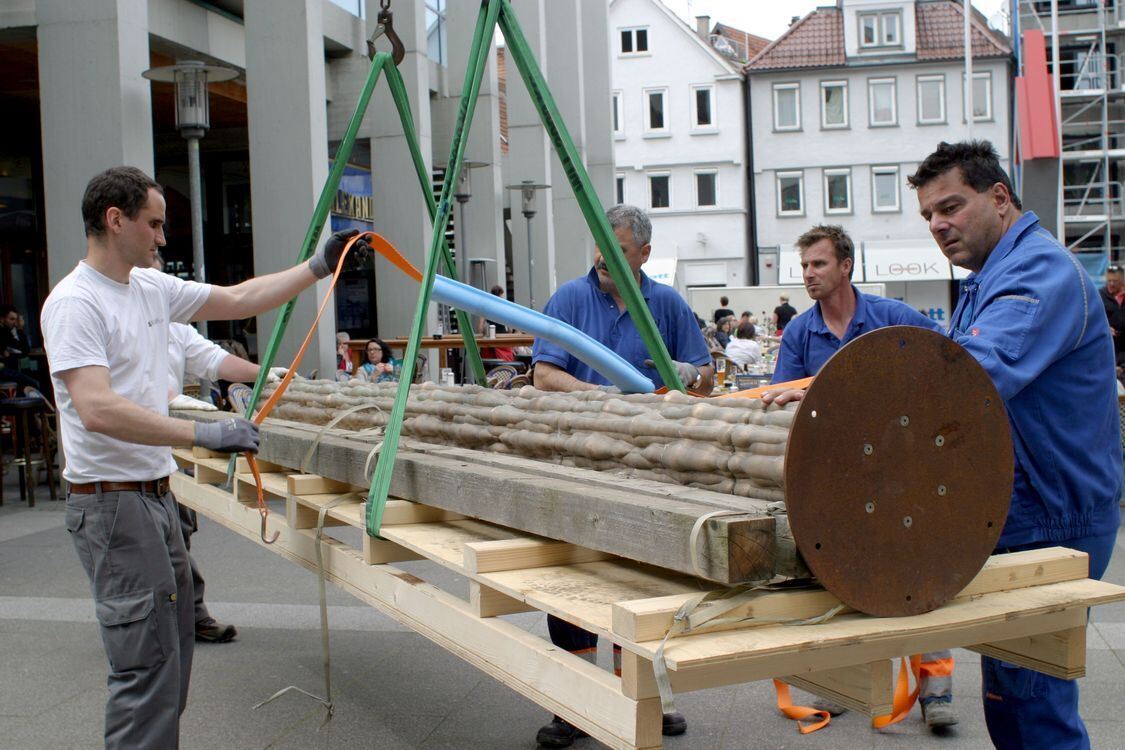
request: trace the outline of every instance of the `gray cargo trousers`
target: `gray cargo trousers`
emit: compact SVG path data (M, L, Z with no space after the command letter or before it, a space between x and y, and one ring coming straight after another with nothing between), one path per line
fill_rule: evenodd
M98 492L91 494L67 494L66 525L90 581L103 643L110 668L107 684L109 691L105 716L105 748L178 748L180 716L186 706L194 646L194 618L192 578L176 503L170 491L160 495L134 491Z

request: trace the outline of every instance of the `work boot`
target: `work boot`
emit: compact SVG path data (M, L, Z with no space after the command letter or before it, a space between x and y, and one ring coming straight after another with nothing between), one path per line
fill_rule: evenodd
M928 728L936 734L940 734L947 728L957 724L958 720L952 707L951 701L943 700L938 700L921 704L923 717Z
M680 712L663 713L662 730L663 736L676 736L684 734L687 726L685 717Z
M577 739L588 737L586 733L555 714L550 723L540 728L537 733L536 740L539 746L555 748L569 747Z
M226 625L219 623L212 617L208 617L195 623L195 640L200 642L221 643L225 643L234 639L237 635L237 629L232 625Z
M816 698L809 706L815 710L826 712L833 717L839 716L848 712L849 709L839 704L824 698Z

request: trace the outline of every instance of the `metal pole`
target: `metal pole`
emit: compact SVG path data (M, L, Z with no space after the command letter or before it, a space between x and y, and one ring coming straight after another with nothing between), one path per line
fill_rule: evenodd
M965 88L965 105L967 129L967 136L969 140L973 139L974 92L971 26L972 5L970 0L963 0L964 30Z
M192 235L194 278L197 282L204 283L206 279L204 253L199 142L200 138L196 135L190 135L186 138L188 147L189 185L190 212ZM207 326L205 321L198 321L198 332L206 339L207 335Z
M1054 100L1056 122L1059 142L1059 154L1057 184L1056 236L1059 242L1066 246L1064 192L1064 166L1062 149L1063 139L1063 124L1061 114L1061 83L1060 60L1058 14L1058 0L1051 0L1052 67L1052 80L1054 92Z
M529 309L535 310L534 285L533 281L534 277L534 265L532 235L532 215L525 215L527 228L527 249L528 259Z

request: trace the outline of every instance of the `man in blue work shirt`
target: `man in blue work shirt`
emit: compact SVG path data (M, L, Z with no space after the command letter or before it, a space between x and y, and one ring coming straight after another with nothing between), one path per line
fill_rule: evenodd
M803 234L795 243L800 252L803 279L808 293L815 302L813 307L792 319L785 329L772 383L781 383L815 375L829 358L844 345L863 334L886 326L909 325L943 331L936 323L901 301L861 293L850 283L854 265L854 244L842 227L835 225L817 225ZM958 722L952 706L953 657L949 649L922 654L919 700L927 726L937 733ZM801 399L804 390L783 390L764 394L763 401L780 405ZM817 701L813 707L837 715L847 710L831 701Z
M1010 510L996 552L1006 552L1060 545L1089 553L1089 577L1099 579L1107 568L1120 522L1118 502L1122 489L1123 471L1112 340L1096 288L1076 258L1040 225L1035 213L1024 212L990 142L976 141L953 144L942 143L907 180L917 192L920 211L940 249L953 264L971 271L951 320L950 336L974 355L991 377L1007 408L1014 443L1015 475ZM1078 683L1023 669L990 657L982 657L982 688L985 717L992 741L997 748L1090 748L1089 738L1078 712Z
M643 211L633 206L619 205L607 210L607 216L633 275L650 310L682 382L704 396L712 391L714 368L709 351L693 313L684 300L671 287L654 282L640 270L651 251L651 223ZM651 363L650 355L601 256L598 252L593 268L587 275L562 284L544 308L545 314L566 322L607 346L628 361L660 387L664 383ZM539 389L553 391L593 390L610 384L607 379L557 345L538 337L533 346L534 385ZM597 635L556 617L548 615L548 628L553 644L593 662L596 656ZM556 715L552 722L539 729L536 740L542 747L566 747L586 734ZM663 735L678 735L686 732L686 721L680 713L670 713L663 716ZM620 670L620 648L614 645L614 671Z

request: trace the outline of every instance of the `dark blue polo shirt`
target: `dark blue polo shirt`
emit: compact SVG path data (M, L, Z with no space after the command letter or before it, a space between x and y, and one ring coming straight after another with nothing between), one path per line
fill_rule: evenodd
M601 291L596 270L592 269L587 275L570 281L559 287L543 309L545 314L569 324L605 345L635 367L659 388L663 382L656 370L643 365L644 360L651 358L628 312L620 310L612 296ZM642 270L640 289L672 358L701 367L712 364L709 350L693 313L683 298L672 287L652 281ZM554 343L537 337L533 347L533 364L542 361L555 365L583 382L608 385L610 381Z
M856 310L842 340L830 331L821 314L819 302L790 321L783 333L779 356L771 382L776 383L799 379L815 375L828 359L845 344L865 333L884 327L896 325L907 325L928 328L944 334L944 328L901 301L862 293L852 285L852 289L856 296Z

